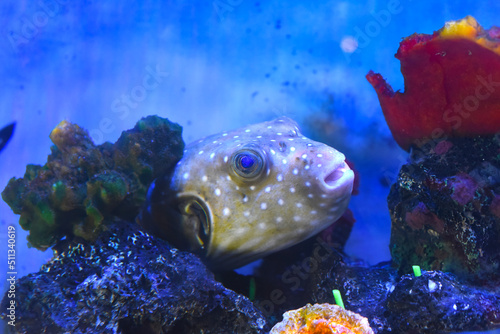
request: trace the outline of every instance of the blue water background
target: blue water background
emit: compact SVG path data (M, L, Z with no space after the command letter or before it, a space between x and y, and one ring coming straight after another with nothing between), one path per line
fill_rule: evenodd
M500 23L500 2L496 1L269 1L232 0L200 1L88 1L48 0L36 1L4 0L0 5L0 128L16 120L17 128L11 142L0 154L0 189L4 188L11 177L23 177L26 164L44 164L50 151L49 132L62 120L68 120L88 129L95 142L115 141L123 130L129 129L143 116L156 114L182 124L184 140L188 142L207 135L284 115L294 118L307 136L326 142L344 152L360 172L360 194L352 199L350 207L357 221L347 247L347 252L372 264L389 259L390 219L386 202L390 183L394 181L400 165L406 161L407 154L396 145L385 122L375 93L364 77L370 69L383 74L395 89L404 89L398 61L393 57L402 38L415 32L432 33L448 21L472 15L485 27ZM18 228L16 242L18 277L35 272L52 254L26 248L26 232ZM18 217L0 200L0 278L5 289L7 225L17 225ZM340 46L351 38L359 40L355 51ZM156 81L146 80L152 71L157 71Z

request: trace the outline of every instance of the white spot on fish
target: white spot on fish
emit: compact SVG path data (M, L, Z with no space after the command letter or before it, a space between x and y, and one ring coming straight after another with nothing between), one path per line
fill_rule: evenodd
M317 214L317 211L316 210L312 210L310 213L310 214L315 215Z
M189 173L187 172L183 174L183 179L187 180L189 177Z
M322 156L323 158L323 154L319 153L318 152L317 157L321 158Z
M227 136L227 133L223 133L222 136Z
M247 133L252 131L250 129L246 129L245 132Z
M252 190L252 191L256 189L256 187L252 185L251 187L250 185L250 190Z
M298 169L297 168L293 168L295 169L291 172L295 175L299 174L298 173Z
M244 211L243 214L245 217L249 217L250 216L250 212L248 211Z
M303 207L302 206L302 203L298 202L297 204L296 202L296 206L299 208Z
M275 134L277 134L277 135L281 136L283 134L279 132Z
M212 152L210 155L210 159L213 159L215 155L216 154Z
M283 219L281 218L283 217L277 217L276 220L277 223L281 223Z
M248 202L248 197L245 195L243 198L243 202L246 202L244 203Z
M278 199L278 204L280 205L284 205L284 201L282 199Z
M200 155L204 153L205 152L202 150L197 153Z
M293 141L295 139L291 138L288 138L289 141Z
M223 214L226 216L230 215L230 209L228 208L224 208L223 210Z
M290 147L290 151L294 152L296 150L295 147Z
M324 203L320 203L319 205L320 207L324 207L327 205Z
M265 192L268 193L271 191L271 187L269 186L265 188Z
M205 174L202 178L202 181L205 182L209 179L208 178Z
M307 164L304 168L305 170L309 170L310 168L309 164L308 166Z
M227 162L228 160L228 156L225 156L224 158L224 162Z
M322 164L318 164L317 167L320 168L322 167Z
M322 199L323 198L326 198L328 196L325 194L321 194Z
M259 223L259 225L258 225L260 229L265 230L267 227L266 223Z
M307 197L309 198L313 198L314 197L313 194L308 194Z
M287 160L285 159L283 159L282 162L283 164L287 164Z
M215 144L219 141L215 140L211 143Z
M263 137L259 135L260 136L255 137L259 139Z
M270 125L266 127L269 129L271 129L273 127Z
M233 136L233 138L240 138L238 137L240 136L237 135Z
M307 154L303 154L301 157L304 159L308 158L307 157Z
M231 181L231 178L228 174L226 177L226 180Z
M220 196L221 194L221 190L218 188L216 188L214 192L216 196Z
M295 216L293 217L294 221L296 221L297 222L301 220L300 216Z
M277 181L279 182L283 181L283 175L282 174L278 174L277 177Z
M308 181L306 181L305 184L305 186L310 187L311 185L312 184Z
M293 187L291 187L290 190L291 193L295 193L295 188Z
M270 152L274 155L277 153L272 149L270 149Z
M267 209L267 205L264 201L264 203L261 203L260 207L262 210L266 210Z

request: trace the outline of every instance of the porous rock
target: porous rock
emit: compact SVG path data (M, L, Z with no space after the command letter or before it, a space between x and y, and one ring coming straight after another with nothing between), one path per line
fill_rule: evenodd
M370 266L334 256L320 264L307 283L306 291L315 303L335 303L331 290L340 289L346 309L367 317L374 332L379 334L400 333L418 334L486 330L500 328L500 290L498 286L479 286L465 282L454 274L437 271L425 271L418 278L411 274L400 276L390 262Z
M408 163L402 166L396 183L392 186L388 199L392 223L390 247L393 259L401 273L410 273L412 265L419 265L426 270L438 270L454 273L466 279L472 279L486 283L500 279L500 185L500 136L486 136L488 137L453 138L432 142L413 150Z
M394 333L432 333L470 331L482 331L500 327L500 289L486 289L463 283L455 275L438 271L425 272L422 276L404 275L394 287L393 291L388 295L387 304L387 312L388 320Z
M195 255L175 249L162 240L155 238L140 230L136 224L120 221L106 224L107 230L101 233L95 243L90 243L80 238L61 242L56 247L56 256L37 273L20 278L16 286L16 326L12 328L13 333L223 333L265 333L269 328L260 311L246 298L226 288L214 280L213 275ZM6 295L2 302L1 318L6 319L6 310L9 300Z
M340 289L346 309L358 313L369 320L370 326L377 334L402 333L429 333L470 331L500 328L500 285L490 282L477 281L472 283L456 275L439 271L423 271L422 276L416 277L412 274L399 275L397 266L390 261L371 266L361 261L352 259L342 253L337 244L317 236L306 243L297 245L287 252L294 250L293 256L282 256L278 253L265 258L255 277L257 288L254 304L259 306L271 325L281 320L283 310L297 309L297 304L306 302L335 304L332 289Z

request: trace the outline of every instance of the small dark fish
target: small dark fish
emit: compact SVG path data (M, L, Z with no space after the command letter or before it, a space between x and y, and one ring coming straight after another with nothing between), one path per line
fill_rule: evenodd
M16 123L14 122L6 126L0 130L0 150L1 152L11 138L14 132L15 126Z

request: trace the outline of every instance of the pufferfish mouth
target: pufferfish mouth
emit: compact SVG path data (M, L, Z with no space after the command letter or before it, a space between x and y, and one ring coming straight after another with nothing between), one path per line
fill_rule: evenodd
M327 192L332 192L330 191L338 190L341 186L350 184L352 188L352 185L354 174L353 172L344 160L340 163L335 165L330 169L325 174L320 183Z

